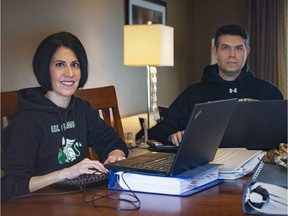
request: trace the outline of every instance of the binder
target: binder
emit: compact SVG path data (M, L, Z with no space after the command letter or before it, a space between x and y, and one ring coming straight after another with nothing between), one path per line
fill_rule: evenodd
M218 169L219 165L217 164L208 164L203 166L181 173L179 175L172 177L159 176L151 174L135 173L133 174L138 174L149 179L149 177L158 177L162 179L163 183L169 178L177 178L181 179L190 178L194 176L200 175L206 172L210 172L208 171L216 167L218 172ZM221 179L218 179L218 178L215 180L206 182L205 184L197 187L194 187L182 193L169 193L169 191L164 193L149 191L142 190L135 188L134 190L132 187L132 191L135 192L149 193L165 195L176 196L189 196L219 184L223 182L225 180ZM120 186L119 181L120 183L119 177L120 176L116 173L120 171L116 171L110 170L108 186L109 189L113 190L128 191L131 189L128 183L129 188L124 188Z
M244 191L242 200L243 208L245 214L256 214L279 215L287 215L288 211L288 202L287 195L288 197L287 182L287 168L279 165L269 164L261 162L258 167Z

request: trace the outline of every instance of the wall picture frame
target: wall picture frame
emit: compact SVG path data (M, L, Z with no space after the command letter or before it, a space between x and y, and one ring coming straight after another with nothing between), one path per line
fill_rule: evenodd
M128 25L147 24L149 20L150 21L154 24L161 24L166 25L167 21L167 3L163 1L157 0L126 0L125 3L125 12L126 10L125 24Z

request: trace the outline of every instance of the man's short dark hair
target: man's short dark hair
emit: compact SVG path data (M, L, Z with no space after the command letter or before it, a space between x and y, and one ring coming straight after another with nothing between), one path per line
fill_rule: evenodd
M51 59L53 55L59 47L65 47L71 49L75 54L80 64L81 76L78 88L83 87L86 82L88 78L88 62L86 52L82 44L78 38L72 34L67 32L58 32L47 37L40 43L34 55L33 62L33 70L38 82L41 86L43 88L48 91L52 90L51 78L50 73L50 68L49 70Z
M222 35L235 35L239 36L243 38L245 42L245 46L248 47L249 47L249 37L248 33L244 27L240 25L236 24L232 24L228 25L225 25L218 28L215 35L214 45L217 49L218 48L219 42L219 37Z

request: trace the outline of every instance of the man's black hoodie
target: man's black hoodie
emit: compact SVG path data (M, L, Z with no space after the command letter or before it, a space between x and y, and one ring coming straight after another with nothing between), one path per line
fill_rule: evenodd
M189 117L195 104L226 99L236 98L240 100L282 100L283 98L281 93L272 83L255 77L255 76L248 68L246 63L241 72L237 78L233 81L228 81L224 80L218 75L219 71L219 67L217 64L211 65L204 68L203 74L201 82L191 85L180 94L171 105L164 116L164 120L160 122L155 126L149 130L149 139L154 139L167 144L168 137L175 132L185 130Z

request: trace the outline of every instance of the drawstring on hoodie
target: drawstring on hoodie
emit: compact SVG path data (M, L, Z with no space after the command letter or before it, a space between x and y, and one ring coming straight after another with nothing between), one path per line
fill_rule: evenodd
M64 164L66 159L66 157L64 151L64 146L68 145L67 144L66 139L65 129L66 130L63 125L64 125L64 122L63 117L61 113L59 107L57 110L61 120L60 121L60 129L63 135L61 142L61 148L59 148L58 153L58 161L60 164Z

